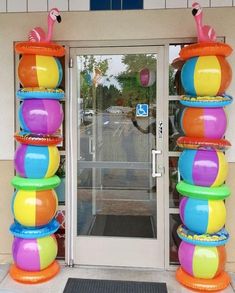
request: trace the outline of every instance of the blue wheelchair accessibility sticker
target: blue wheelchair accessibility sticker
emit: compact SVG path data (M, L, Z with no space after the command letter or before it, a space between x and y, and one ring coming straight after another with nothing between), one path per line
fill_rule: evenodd
M148 117L148 104L137 104L136 109L136 116L139 117Z

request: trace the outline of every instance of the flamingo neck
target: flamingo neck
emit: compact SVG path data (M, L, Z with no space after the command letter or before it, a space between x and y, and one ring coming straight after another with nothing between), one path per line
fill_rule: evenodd
M198 36L200 38L203 34L203 32L202 25L203 27L202 22L202 13L200 14L199 15L195 17L196 24Z
M53 31L54 21L50 19L48 19L48 30L46 38L46 42L50 42L52 38Z

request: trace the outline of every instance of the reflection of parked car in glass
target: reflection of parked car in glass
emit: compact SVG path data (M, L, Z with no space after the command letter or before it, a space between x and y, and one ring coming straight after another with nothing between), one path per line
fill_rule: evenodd
M107 112L111 114L122 114L123 112L120 107L116 106L110 106L110 107L106 109L106 113Z
M96 113L95 112L93 109L87 109L84 111L84 115L87 116L92 116Z

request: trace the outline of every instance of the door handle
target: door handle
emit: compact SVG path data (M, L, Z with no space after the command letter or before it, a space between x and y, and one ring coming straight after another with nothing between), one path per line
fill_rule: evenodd
M158 155L162 154L162 151L160 150L152 150L152 177L154 178L163 176L162 175L162 173L158 172L156 174L156 155Z

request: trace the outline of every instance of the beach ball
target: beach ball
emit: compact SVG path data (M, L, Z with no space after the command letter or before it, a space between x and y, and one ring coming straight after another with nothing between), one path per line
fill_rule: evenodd
M14 158L14 163L17 174L23 177L35 179L52 177L56 172L59 167L60 159L60 155L57 146L42 146L26 145L22 144L17 147Z
M196 278L211 279L219 275L225 269L226 257L226 251L225 246L217 246L213 247L209 246L199 246L182 241L179 247L178 255L179 257L179 261L182 267L187 273Z
M58 202L56 192L52 189L47 190L38 191L34 190L20 190L16 191L12 201L12 210L15 218L21 225L29 227L37 227L47 225L53 218L55 216L58 205Z
M227 118L225 112L223 108L196 108L186 107L183 111L181 119L181 127L185 135L189 137L199 137L217 139L221 139L224 135L227 125Z
M51 264L52 264L55 259L57 255L58 248L57 246L57 242L54 235L49 236L35 239L26 239L15 237L13 243L12 248L12 252L15 265L19 268L26 271L38 271L42 270L46 268Z
M199 57L194 57L187 60L183 66L181 73L181 81L186 94L193 96L214 96L223 94L226 90L230 84L232 77L232 72L231 68L229 64L223 56L201 56Z
M19 79L23 87L33 87L54 88L58 88L62 80L63 74L62 67L60 61L56 58L51 56L33 55L23 55L19 63L18 69L18 73Z
M54 134L60 127L63 120L63 110L61 104L56 100L37 99L31 100L24 100L21 104L19 108L19 117L20 127L25 131L30 133L47 135Z
M226 220L226 210L225 205L223 200L204 200L185 197L182 197L180 204L180 216L183 223L188 229L196 233L203 234L207 233L212 234L217 232L222 229L225 224Z
M153 71L147 68L143 68L139 73L139 79L141 86L145 87L149 87L153 85L155 83L156 79L156 75L155 71Z
M222 185L226 179L228 172L228 165L227 161L223 152L215 150L196 150L186 149L181 153L178 164L180 173L184 181L190 184L201 186L213 187Z

